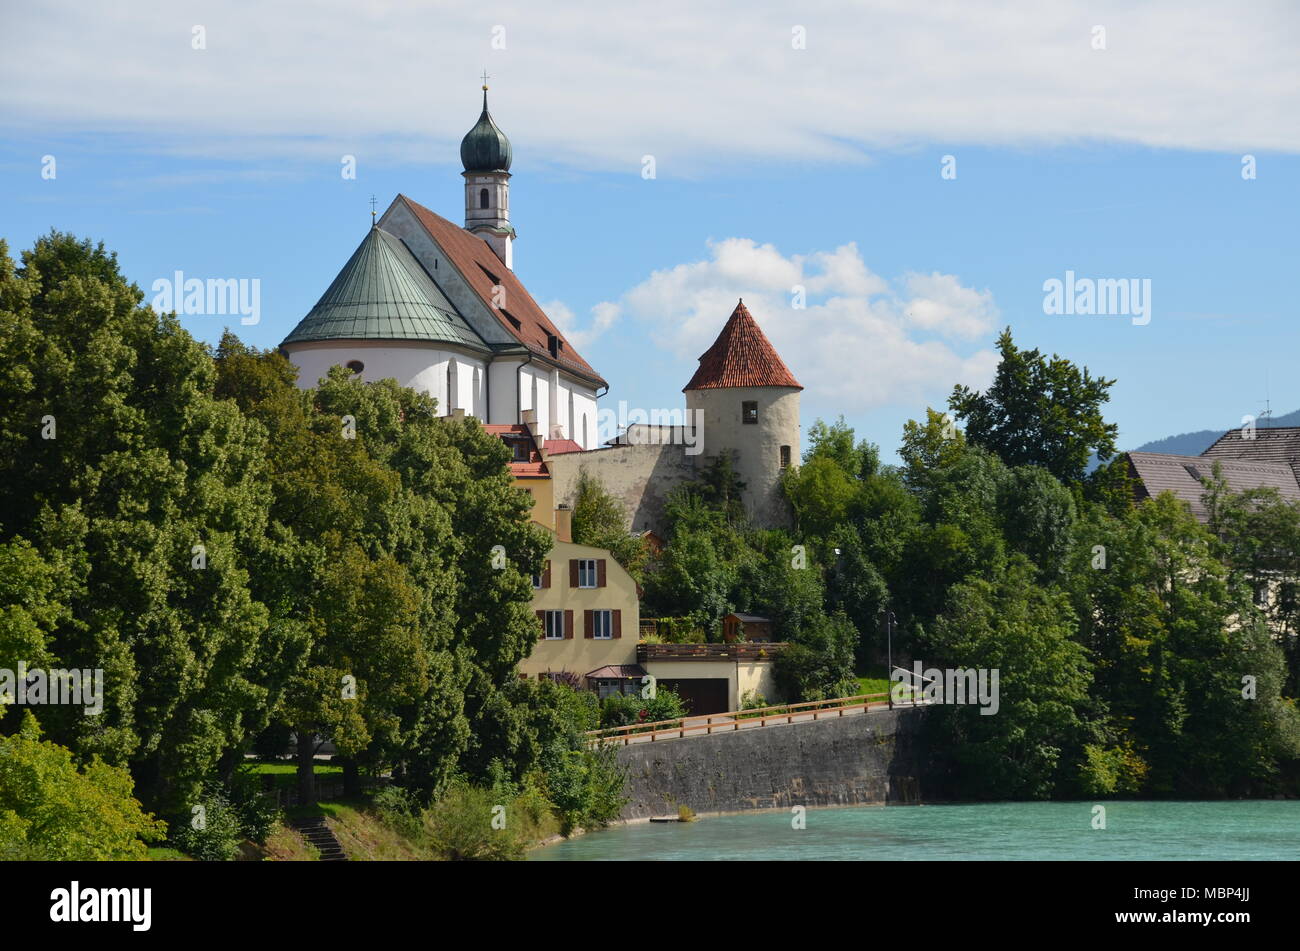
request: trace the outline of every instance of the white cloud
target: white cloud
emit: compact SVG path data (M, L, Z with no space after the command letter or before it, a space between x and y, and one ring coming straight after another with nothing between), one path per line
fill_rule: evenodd
M622 309L617 304L608 302L599 303L591 309L591 321L584 327L579 327L577 317L569 306L560 300L553 300L540 306L573 347L580 351L607 331L619 318Z
M152 148L253 159L357 156L362 167L390 156L453 159L459 139L475 118L479 69L492 73L494 111L527 161L640 172L641 156L655 154L659 178L689 175L764 159L837 162L861 157L864 149L922 144L1061 144L1086 140L1226 151L1300 150L1300 90L1293 56L1300 6L1277 0L1241 8L1212 0L1066 0L1052 4L982 0L935 4L882 0L852 5L816 0L794 6L769 0L716 8L690 0L601 8L576 0L483 6L350 0L275 0L237 6L150 0L117 4L55 0L38 4L6 4L1 16L0 105L8 126L60 133L135 133ZM195 23L206 29L206 49L190 46ZM1106 27L1106 50L1091 46L1095 24ZM791 48L794 26L806 28L806 49ZM492 48L493 28L504 27L505 50Z
M805 398L814 406L851 414L890 404L929 401L941 406L954 383L986 386L997 364L997 352L970 342L991 335L1000 314L989 292L966 287L953 274L909 274L894 284L871 272L852 243L829 252L784 256L773 246L738 237L710 243L710 258L656 271L621 297L615 306L641 325L635 332L649 334L659 346L692 363L711 344L740 297L806 390ZM806 308L794 307L796 284L806 289Z

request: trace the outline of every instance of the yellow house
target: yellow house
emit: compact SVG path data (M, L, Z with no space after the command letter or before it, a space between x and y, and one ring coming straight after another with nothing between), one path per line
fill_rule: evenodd
M783 643L749 642L726 644L639 644L639 592L635 581L606 549L571 542L571 511L563 506L554 511L555 542L540 574L535 577L532 605L538 619L538 639L530 655L518 664L518 674L531 679L564 676L577 687L593 690L602 698L614 693L639 693L652 677L655 682L680 694L690 714L701 715L738 710L746 694L762 695L772 703L780 700L772 674L773 660L787 646Z
M575 675L581 685L595 690L602 696L639 685L643 672L635 665L640 616L637 583L605 549L570 542L570 511L562 509L555 512L556 540L540 575L534 577L533 607L539 622L538 640L530 656L518 663L520 675L539 678L561 674Z

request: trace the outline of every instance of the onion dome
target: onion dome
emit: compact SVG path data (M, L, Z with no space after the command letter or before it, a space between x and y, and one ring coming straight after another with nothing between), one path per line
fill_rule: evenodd
M482 172L509 171L512 159L511 145L506 135L496 124L489 112L487 102L487 86L483 86L483 109L478 121L462 140L460 148L461 159L466 172Z

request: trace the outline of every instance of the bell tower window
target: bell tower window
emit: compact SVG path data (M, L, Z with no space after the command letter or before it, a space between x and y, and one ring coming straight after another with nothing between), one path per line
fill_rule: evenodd
M480 209L489 209L489 190L486 188L481 188L479 195L479 205Z

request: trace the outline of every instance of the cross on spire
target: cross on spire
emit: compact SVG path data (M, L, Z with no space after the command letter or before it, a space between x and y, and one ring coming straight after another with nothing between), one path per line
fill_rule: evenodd
M489 78L490 78L485 69L482 74L483 90L487 91L488 87L487 82Z
M371 207L372 223L372 227L374 227L376 223L376 211L377 201L373 193L369 200Z

